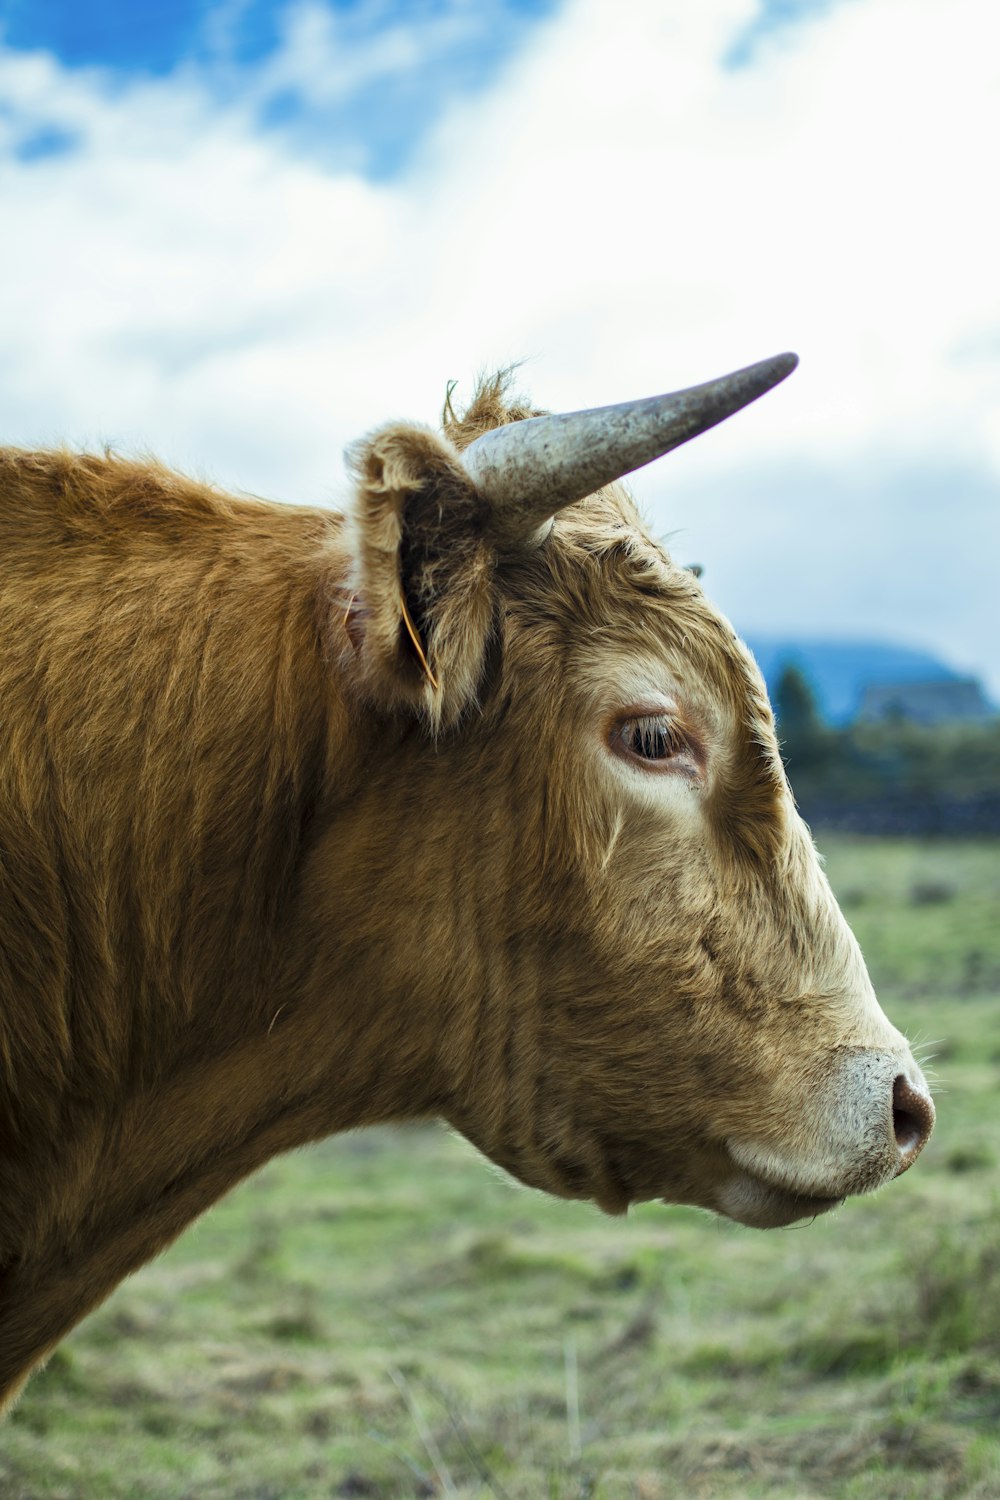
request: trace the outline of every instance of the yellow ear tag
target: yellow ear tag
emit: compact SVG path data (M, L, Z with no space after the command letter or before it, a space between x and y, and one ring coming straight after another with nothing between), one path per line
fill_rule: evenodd
M404 593L401 587L400 592L400 604L402 616L406 629L428 681L434 690L438 691L439 685L429 665L421 640L410 615Z

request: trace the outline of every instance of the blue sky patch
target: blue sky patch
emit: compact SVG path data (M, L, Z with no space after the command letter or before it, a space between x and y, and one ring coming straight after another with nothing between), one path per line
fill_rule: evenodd
M42 126L22 136L15 146L12 153L15 159L23 163L32 163L69 154L78 144L78 137L73 133L55 126Z
M726 68L737 69L750 65L753 61L758 47L779 32L815 16L827 13L845 0L758 0L758 14L736 37L727 52L724 61Z
M242 60L251 62L267 53L277 41L275 18L279 7L264 0L251 0L248 4L213 3L209 0L79 0L0 0L0 22L7 45L18 50L44 49L55 54L66 67L95 66L154 75L167 75L180 61L203 59L219 46L213 34L216 29L231 33L240 45ZM222 28L213 27L213 18L227 18Z
M399 172L450 101L483 89L538 22L555 11L561 0L482 0L473 6L461 0L279 0L9 0L0 0L0 35L9 49L50 51L68 68L98 67L118 78L167 77L179 68L193 69L221 105L255 98L261 129L283 134L296 149L333 167L354 169L378 180ZM308 14L314 24L329 21L335 41L337 78L325 89L322 78L301 81L285 78L269 88L267 64L278 56L290 30Z

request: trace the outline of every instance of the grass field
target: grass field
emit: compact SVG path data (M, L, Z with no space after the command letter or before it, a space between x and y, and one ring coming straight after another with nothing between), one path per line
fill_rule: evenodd
M1000 1498L1000 848L995 844L921 844L823 839L830 875L864 947L885 1008L916 1042L935 1042L939 1128L917 1168L875 1199L853 1201L815 1224L761 1235L685 1210L646 1206L621 1221L510 1186L460 1141L435 1128L362 1133L274 1162L123 1288L61 1347L0 1433L0 1495L5 1500L267 1500L439 1496L516 1500L755 1500L928 1500Z

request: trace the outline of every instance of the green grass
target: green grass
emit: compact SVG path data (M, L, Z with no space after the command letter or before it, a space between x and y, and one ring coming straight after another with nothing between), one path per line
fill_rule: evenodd
M1000 1111L1000 849L995 845L825 839L829 874L863 943L881 999L897 1024L937 1053L939 1126L917 1169L875 1199L858 1200L812 1225L764 1235L683 1210L646 1206L622 1221L513 1187L447 1132L432 1127L347 1136L276 1162L217 1207L163 1257L130 1281L62 1346L0 1432L0 1495L6 1500L282 1500L455 1495L463 1500L820 1500L987 1500L1000 1494Z

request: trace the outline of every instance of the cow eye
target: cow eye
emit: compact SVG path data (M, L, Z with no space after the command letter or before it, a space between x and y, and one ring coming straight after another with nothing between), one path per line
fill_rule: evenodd
M648 763L663 763L672 760L688 751L688 745L669 716L660 714L631 717L618 721L612 731L610 739L612 749L619 754Z

